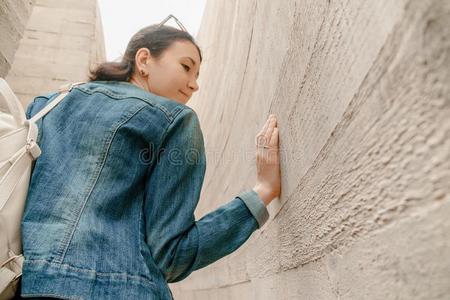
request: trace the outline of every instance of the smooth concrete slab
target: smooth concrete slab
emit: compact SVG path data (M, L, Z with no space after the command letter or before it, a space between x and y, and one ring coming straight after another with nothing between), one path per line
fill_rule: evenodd
M0 2L0 76L4 78L9 71L14 60L14 54L24 33L25 29L34 1L20 0L6 0Z
M81 0L77 1L67 0L62 1L36 0L23 37L20 41L19 48L14 52L15 59L11 69L8 73L7 79L25 107L34 97L55 91L62 85L73 82L87 81L89 68L94 64L105 61L105 51L100 14L95 0Z

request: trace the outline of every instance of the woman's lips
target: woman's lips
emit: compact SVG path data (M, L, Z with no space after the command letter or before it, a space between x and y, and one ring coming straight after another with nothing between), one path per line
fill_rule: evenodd
M182 94L189 98L191 96L187 94L182 91L180 91Z

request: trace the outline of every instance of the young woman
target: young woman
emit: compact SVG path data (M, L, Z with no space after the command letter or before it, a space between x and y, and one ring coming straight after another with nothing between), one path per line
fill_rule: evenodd
M91 73L91 81L74 87L64 100L39 123L39 143L43 152L35 164L22 224L23 249L25 258L21 290L21 297L73 299L173 299L167 283L181 281L192 272L208 265L238 249L268 218L267 205L280 194L280 176L278 146L278 130L275 117L271 115L257 137L256 149L257 179L254 187L238 195L229 202L196 221L194 217L205 173L205 149L198 119L194 111L184 105L199 88L197 80L202 59L201 53L193 38L185 31L162 25L152 25L141 30L132 37L121 62L103 63ZM28 118L35 114L57 96L53 94L36 98L27 111Z

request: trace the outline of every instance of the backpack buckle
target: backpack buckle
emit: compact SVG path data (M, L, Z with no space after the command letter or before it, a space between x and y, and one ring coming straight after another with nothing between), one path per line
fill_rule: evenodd
M39 146L36 142L36 141L38 134L38 129L35 123L31 122L27 119L24 123L25 126L28 126L28 132L27 139L25 147L27 152L34 158L32 159L37 159L41 154L41 150Z
M26 151L32 156L34 160L38 158L41 154L41 150L38 144L32 139L28 141L27 142L26 147Z

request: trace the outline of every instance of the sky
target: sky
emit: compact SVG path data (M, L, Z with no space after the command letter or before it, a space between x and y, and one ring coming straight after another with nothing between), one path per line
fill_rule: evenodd
M173 14L186 28L195 38L200 26L206 0L129 0L125 1L109 0L99 0L101 18L102 20L107 60L112 61L122 56L129 40L133 34L143 27L160 22L170 14ZM172 26L177 27L175 22L172 19L165 24Z

